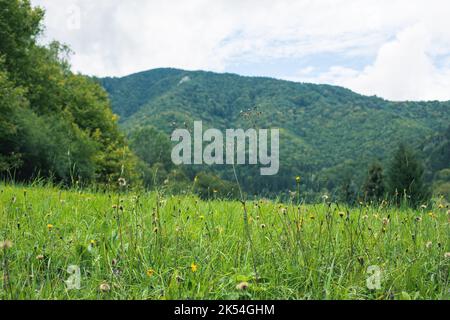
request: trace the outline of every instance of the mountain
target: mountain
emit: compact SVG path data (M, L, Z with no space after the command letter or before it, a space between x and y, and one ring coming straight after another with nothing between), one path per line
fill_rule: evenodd
M402 141L417 147L426 139L444 131L450 122L450 102L392 102L376 97L362 96L342 87L291 82L261 77L247 77L231 74L218 74L210 72L169 69L156 69L118 78L103 78L98 80L109 94L114 112L119 115L121 128L129 133L139 127L152 126L169 135L173 129L186 126L192 128L193 121L202 120L204 127L213 127L222 130L229 128L280 128L280 173L275 177L260 177L254 167L239 168L243 184L248 192L259 192L263 189L268 192L292 189L295 184L293 177L301 174L306 190L317 193L326 190L338 190L340 181L345 177L358 183L365 174L367 165L374 160L387 161L393 149ZM223 176L230 177L229 169L221 170Z

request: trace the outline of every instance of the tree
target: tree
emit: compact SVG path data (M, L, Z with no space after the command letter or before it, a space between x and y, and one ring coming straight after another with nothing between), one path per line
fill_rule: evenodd
M166 171L169 171L173 166L171 159L171 142L167 135L152 127L144 127L133 132L130 136L130 145L138 157L150 166L154 166L156 164L161 164Z
M112 112L107 94L97 82L85 76L71 73L67 57L71 53L67 47L56 42L44 47L37 42L37 37L41 34L44 12L39 8L32 7L29 0L0 0L0 175L14 170L16 179L29 180L36 175L52 178L67 184L77 181L116 185L119 177L125 178L129 182L139 184L135 171L138 161L128 147L124 136L120 133L116 117Z
M369 168L365 183L364 182L363 189L364 195L367 200L372 200L377 201L383 198L385 191L385 185L383 172L383 168L379 162L373 162Z
M388 182L390 195L395 195L395 198L398 204L405 195L409 203L415 206L430 199L430 193L428 187L425 185L423 177L424 173L424 167L420 159L411 147L401 143L393 156L388 173Z

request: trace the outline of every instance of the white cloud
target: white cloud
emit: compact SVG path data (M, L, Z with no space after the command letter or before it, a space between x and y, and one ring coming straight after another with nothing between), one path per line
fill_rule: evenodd
M416 0L413 5L409 0L285 0L278 1L262 0L214 0L166 1L128 0L32 0L33 4L44 6L47 10L46 27L46 40L57 39L70 45L75 52L72 61L74 70L101 76L110 75L118 76L158 67L170 67L224 71L231 65L241 62L271 61L281 58L295 60L325 53L343 57L347 66L337 65L322 73L318 73L323 66L304 65L295 79L344 85L358 92L377 95L392 99L450 99L450 94L443 88L448 87L450 77L449 64L444 55L450 54L450 2L443 0ZM352 59L375 56L376 60L359 70L351 64ZM73 29L74 7L80 9L80 29ZM435 63L440 56L441 63Z
M440 69L436 67L433 61L433 35L424 24L417 24L399 32L395 39L382 45L373 64L366 66L362 71L336 66L332 67L327 71L314 77L303 77L300 70L300 77L304 81L319 83L330 83L350 88L359 93L370 95L378 95L391 100L450 100L450 66L447 59Z

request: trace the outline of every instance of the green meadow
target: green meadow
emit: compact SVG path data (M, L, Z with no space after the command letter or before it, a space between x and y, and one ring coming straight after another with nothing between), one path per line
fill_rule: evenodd
M144 193L134 192L95 193L88 190L62 190L49 185L19 186L1 184L0 189L0 256L1 263L0 299L384 299L449 299L449 211L445 204L437 200L432 207L414 209L386 204L372 205L363 203L350 207L326 202L315 205L298 204L294 198L289 204L266 200L241 202L222 200L203 201L193 195L172 196L159 192Z

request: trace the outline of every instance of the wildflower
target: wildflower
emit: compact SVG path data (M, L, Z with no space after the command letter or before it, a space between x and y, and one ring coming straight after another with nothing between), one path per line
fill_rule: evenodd
M118 181L120 187L125 187L127 185L127 181L123 178L119 178Z
M286 208L282 208L281 211L282 214L285 215L287 214L287 209Z
M8 240L3 240L5 241L0 242L0 249L6 250L12 248L13 244L12 241Z
M155 270L150 268L150 270L149 268L146 272L146 274L148 277L152 277L155 273Z
M299 184L300 184L301 180L301 178L302 177L298 176L296 178L296 183Z
M345 213L343 212L339 212L339 215L342 219L345 215Z
M428 214L431 218L435 218L435 216L433 212L429 212Z
M325 194L325 195L322 196L322 199L325 201L329 199L329 196Z
M219 193L218 192L218 190L214 189L213 192L215 194Z
M39 260L44 260L44 255L40 254L36 256L36 259Z
M158 233L158 227L155 227L153 230L154 233Z
M249 287L249 283L247 282L242 282L240 283L236 286L237 291L238 290L243 291L248 289Z
M99 286L99 290L104 293L109 292L111 289L109 284L107 283L103 283Z
M444 255L444 258L448 258L446 259L450 258L450 252L446 252Z
M311 213L310 218L311 220L315 220L315 216L312 214Z
M194 179L194 183L197 183L198 181L198 177L197 175Z
M441 209L445 208L444 207L444 205L443 204L439 204L438 208Z
M430 249L432 246L432 242L430 241L428 241L425 246L426 246L427 249Z
M200 215L199 218L200 220L204 220L206 218L202 215Z
M190 267L192 272L194 273L198 271L198 265L193 262Z
M114 204L113 206L112 204L112 209L117 209L118 207L118 206Z
M95 240L91 240L90 243L90 244L93 248L96 244L96 241Z
M386 226L389 224L390 220L387 218L383 218L383 225Z
M117 259L112 259L112 263L111 261L112 266L113 266L117 265L118 261Z
M50 231L55 227L51 224L47 224L47 228L49 232Z
M260 225L261 229L265 229L266 227L266 225L264 224L262 224Z
M421 222L422 220L422 218L421 217L417 217L415 218L416 222Z
M422 206L421 204L421 209L426 209L427 207L427 205L423 204Z
M366 220L370 217L366 214L366 215L363 216L363 219Z

